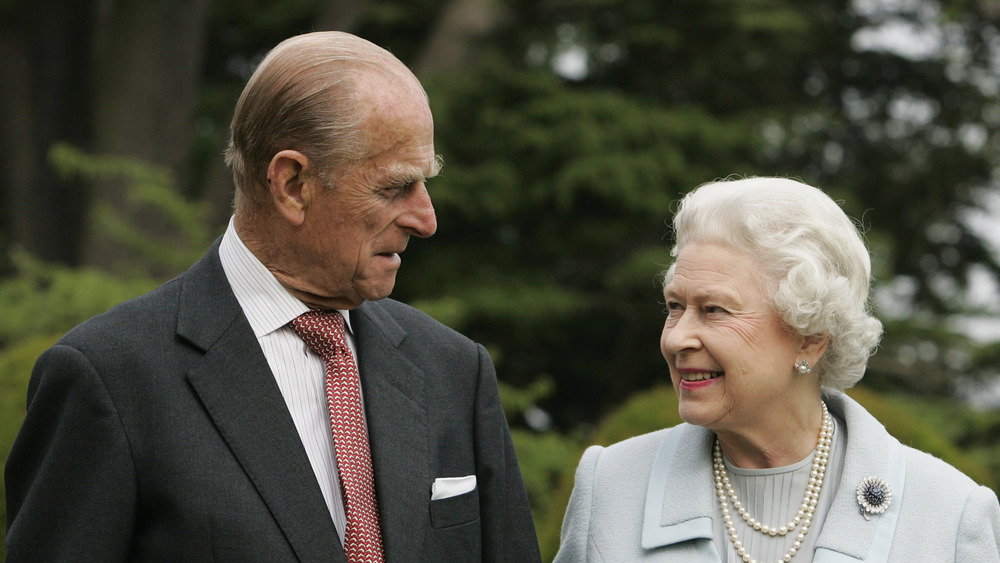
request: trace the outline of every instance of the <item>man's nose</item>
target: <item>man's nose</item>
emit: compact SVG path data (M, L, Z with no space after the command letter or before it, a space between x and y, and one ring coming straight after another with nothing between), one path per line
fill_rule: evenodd
M426 238L432 236L436 231L437 227L436 216L430 196L422 181L414 190L408 201L409 209L399 218L399 225L416 237Z

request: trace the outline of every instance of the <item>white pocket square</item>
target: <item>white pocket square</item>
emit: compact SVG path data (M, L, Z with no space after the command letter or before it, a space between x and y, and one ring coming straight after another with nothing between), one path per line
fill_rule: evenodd
M462 477L445 477L437 478L432 485L431 490L431 500L439 500L453 497L473 491L476 486L476 475L469 475Z

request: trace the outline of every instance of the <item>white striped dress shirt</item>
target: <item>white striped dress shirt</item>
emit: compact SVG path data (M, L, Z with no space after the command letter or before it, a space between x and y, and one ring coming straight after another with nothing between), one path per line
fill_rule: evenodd
M290 294L241 241L231 220L220 244L220 257L226 276L268 362L306 452L342 543L346 527L346 515L339 483L328 408L325 395L325 363L294 331L288 323L310 309L302 301ZM340 311L344 316L347 340L353 354L357 357L348 311Z

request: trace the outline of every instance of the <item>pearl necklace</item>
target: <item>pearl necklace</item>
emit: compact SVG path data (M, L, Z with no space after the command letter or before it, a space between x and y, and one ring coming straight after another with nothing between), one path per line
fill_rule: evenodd
M789 549L777 563L788 563L799 550L808 532L817 506L825 475L832 441L833 422L825 404L821 402L823 413L823 420L811 469L809 482L801 505L795 517L783 526L775 527L766 525L751 516L738 499L727 472L718 438L716 438L713 451L713 468L716 490L729 537L738 555L746 563L758 563L747 552L737 533L727 501L731 501L733 506L747 524L760 533L771 536L784 536L801 526L799 533Z

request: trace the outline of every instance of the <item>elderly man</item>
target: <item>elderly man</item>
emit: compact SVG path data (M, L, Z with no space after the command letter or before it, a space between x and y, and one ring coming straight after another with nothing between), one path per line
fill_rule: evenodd
M347 33L325 32L292 37L266 55L237 103L227 157L236 182L236 211L227 231L208 254L183 275L74 329L40 357L31 378L27 416L7 463L8 561L536 561L539 557L531 515L499 399L493 366L484 348L405 305L388 299L409 237L430 237L437 224L425 183L441 167L433 146L433 123L425 93L414 75L389 52Z

